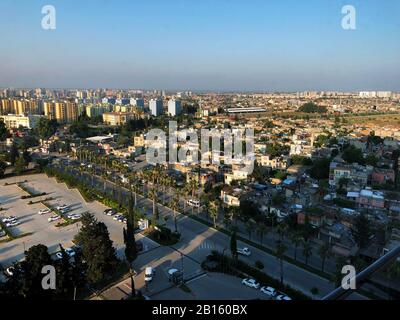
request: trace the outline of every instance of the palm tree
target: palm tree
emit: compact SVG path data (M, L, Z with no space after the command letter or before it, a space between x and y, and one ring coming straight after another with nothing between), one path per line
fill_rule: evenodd
M322 272L324 272L325 263L326 259L330 257L331 255L330 248L328 244L325 243L319 248L318 253L321 258L322 262L321 267Z
M284 255L287 249L287 248L284 243L280 240L278 240L277 243L276 251L276 255L280 263L280 282L282 286L283 284L283 263Z
M171 202L171 209L173 210L174 216L175 232L178 232L177 225L177 212L179 209L179 195L177 194L176 193L172 201Z
M277 233L278 233L280 237L280 241L281 240L283 241L285 237L285 235L288 229L288 226L286 222L284 221L280 223L277 228Z
M159 219L159 217L157 207L157 190L154 188L152 188L149 195L152 200L153 206L153 208L152 213L153 211L153 216L157 222Z
M246 224L245 227L247 232L249 236L250 241L251 240L251 236L254 229L254 225L255 225L254 221L251 219L249 219Z
M260 224L257 229L257 233L260 237L260 244L263 244L263 239L267 231L267 229L265 225L266 224Z
M312 247L309 241L303 241L303 254L305 258L305 262L307 266L308 264L308 260L312 255Z
M214 228L217 228L216 221L218 217L218 212L219 208L217 203L216 201L212 201L210 204L209 210L208 211L209 215L213 220Z
M302 243L302 239L299 235L298 233L294 233L291 238L291 241L294 246L295 250L294 251L294 258L297 262L297 252L298 246Z

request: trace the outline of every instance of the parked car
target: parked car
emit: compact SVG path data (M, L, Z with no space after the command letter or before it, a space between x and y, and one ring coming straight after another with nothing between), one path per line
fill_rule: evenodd
M55 215L53 216L48 218L48 222L51 222L56 221L62 218L59 217L61 216Z
M264 286L259 290L263 293L269 296L274 297L277 293L276 289L275 289L271 287L268 287Z
M200 208L200 201L192 199L189 199L187 202L188 205L194 207L198 208L199 206Z
M2 223L3 222L5 223L14 221L18 218L15 216L8 216L10 217L6 217L2 219Z
M168 275L169 281L171 281L175 273L176 274L178 271L179 273L179 270L174 268L172 268L168 270Z
M14 266L11 266L7 268L6 267L5 274L11 277L12 276L13 276L15 268Z
M256 280L252 279L247 279L247 278L242 280L242 284L243 284L249 287L257 289L261 286L260 285Z
M51 210L47 208L45 209L43 209L39 210L38 214L41 215L46 214L51 212Z
M113 209L109 210L106 214L108 216L112 216L116 214L117 212Z
M57 206L56 209L61 211L62 210L67 209L69 206L65 204L64 204Z
M146 267L145 272L145 280L146 282L150 282L152 281L155 274L155 269L154 269L151 267Z
M71 257L75 256L76 253L75 252L72 248L65 248L64 250L67 255L71 258ZM61 251L56 253L56 257L59 259L62 259L62 253Z
M237 253L242 255L249 256L251 255L251 250L250 252L249 248L245 247L243 248L239 248L237 249Z
M82 217L81 216L80 214L72 214L68 215L68 218L72 220L78 220Z
M290 297L285 294L279 294L278 296L277 294L276 300L288 300L286 301L292 300Z
M116 214L118 215L114 215L113 220L118 221L119 218L123 216L120 214Z
M17 226L21 223L20 222L15 220L7 223L6 222L6 227L12 227Z

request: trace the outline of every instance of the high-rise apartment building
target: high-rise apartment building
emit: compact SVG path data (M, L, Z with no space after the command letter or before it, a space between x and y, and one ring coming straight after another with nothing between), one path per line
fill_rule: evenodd
M163 101L160 99L151 99L149 102L149 107L151 115L156 116L158 116L162 114L163 112Z
M168 114L172 116L176 116L180 114L182 110L181 105L181 101L172 99L168 101Z

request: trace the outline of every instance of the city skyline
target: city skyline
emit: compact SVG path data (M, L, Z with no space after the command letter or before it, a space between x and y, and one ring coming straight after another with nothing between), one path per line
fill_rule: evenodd
M5 30L0 58L1 63L0 86L22 88L139 88L146 90L158 88L170 91L181 90L228 92L236 91L251 92L342 91L383 90L400 91L400 63L397 57L400 47L396 39L400 26L395 14L400 4L396 1L387 1L383 4L378 1L352 1L351 5L356 8L357 30L343 30L341 26L343 1L297 3L293 0L280 3L253 1L250 6L241 1L220 1L216 3L208 1L188 4L182 1L117 2L112 4L89 1L85 3L54 1L50 4L56 8L57 26L56 30L42 30L41 25L43 2L16 3L4 0L0 14L0 27Z

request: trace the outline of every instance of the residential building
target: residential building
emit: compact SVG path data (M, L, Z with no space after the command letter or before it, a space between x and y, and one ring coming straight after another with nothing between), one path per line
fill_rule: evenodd
M113 126L121 125L126 123L131 119L135 119L136 117L137 116L133 113L125 112L105 112L107 113L103 113L103 122L106 124Z
M151 99L149 102L149 107L151 115L155 116L159 116L159 115L163 114L163 101L160 99Z
M20 126L31 129L35 127L40 118L44 116L38 115L22 115L10 114L8 115L1 115L0 117L0 121L2 121L5 123L6 127L10 129L19 128Z
M169 100L168 103L168 114L171 116L176 116L180 114L182 112L181 101L177 100Z

